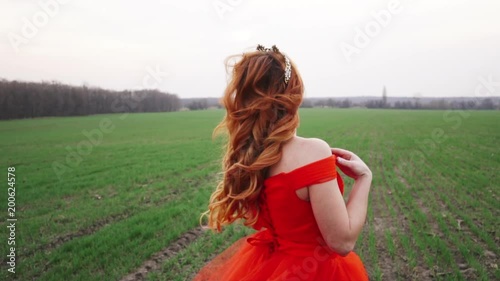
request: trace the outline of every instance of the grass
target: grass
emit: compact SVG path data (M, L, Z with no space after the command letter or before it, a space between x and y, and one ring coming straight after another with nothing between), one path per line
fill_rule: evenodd
M204 211L220 172L221 141L211 139L212 130L224 115L221 110L208 111L114 115L5 121L0 122L1 170L5 172L9 166L16 166L16 239L17 263L15 275L8 273L3 254L0 280L117 280L132 272L153 255L198 225L199 214ZM299 136L322 138L332 145L354 151L371 167L374 176L367 222L356 248L373 280L498 280L500 213L498 207L500 192L498 176L499 172L500 111L470 111L466 113L439 111L361 110L302 109ZM229 228L220 235L206 233L148 275L148 280L188 280L211 258L249 231L237 226ZM2 212L0 237L7 237L6 223L7 213ZM7 195L4 191L0 196L0 203L7 205ZM101 122L108 122L109 131L100 130ZM7 253L7 242L1 244L2 253ZM93 132L91 141L84 133ZM346 180L346 186L352 185L352 181ZM93 139L98 145L89 145Z

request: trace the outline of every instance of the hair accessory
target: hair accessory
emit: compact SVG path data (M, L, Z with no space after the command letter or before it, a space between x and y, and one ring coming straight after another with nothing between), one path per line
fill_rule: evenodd
M256 49L259 51L268 52L273 51L271 52L279 53L283 55L285 59L285 66L284 81L287 85L291 77L291 64L289 59L286 55L282 54L276 46L277 45L273 45L271 48L267 48L262 45L258 44Z
M289 84L288 83L291 77L291 64L287 56L283 56L285 57L285 76L284 80L285 84Z

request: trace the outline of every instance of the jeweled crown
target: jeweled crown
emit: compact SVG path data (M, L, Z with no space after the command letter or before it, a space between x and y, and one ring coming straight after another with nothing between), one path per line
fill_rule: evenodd
M291 77L291 73L292 69L291 68L291 64L289 58L285 55L280 52L278 48L274 44L271 48L267 48L262 45L258 44L256 49L259 51L268 52L270 51L282 54L283 55L285 59L285 66L284 81L287 85Z

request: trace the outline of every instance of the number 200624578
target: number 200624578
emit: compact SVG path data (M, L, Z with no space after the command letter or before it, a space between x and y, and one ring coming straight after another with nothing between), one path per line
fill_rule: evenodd
M15 249L16 241L16 234L15 230L17 221L15 208L16 204L16 184L15 167L8 167L7 172L7 184L8 186L7 191L8 195L7 202L7 208L8 214L7 223L7 227L9 230L9 234L7 239L7 243L10 247L7 256L8 271L15 274L16 260L16 247Z

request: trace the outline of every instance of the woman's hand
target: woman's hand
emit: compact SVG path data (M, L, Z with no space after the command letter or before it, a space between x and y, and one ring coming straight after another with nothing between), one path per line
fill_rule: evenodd
M372 174L369 168L357 155L350 151L338 148L331 148L332 153L337 156L337 164L341 171L348 176L356 180L362 177L368 176L371 178Z

